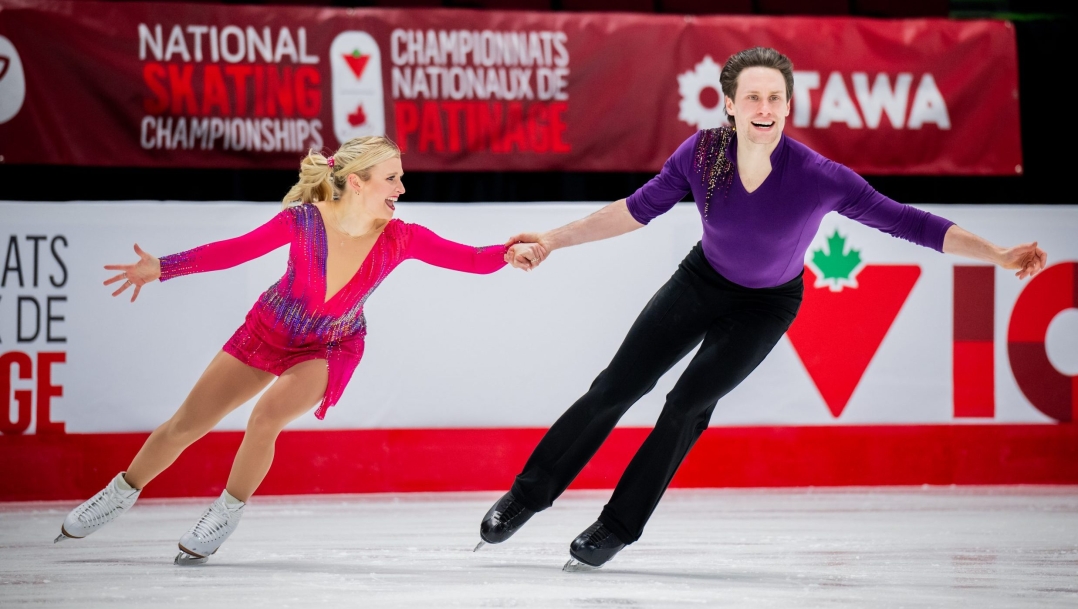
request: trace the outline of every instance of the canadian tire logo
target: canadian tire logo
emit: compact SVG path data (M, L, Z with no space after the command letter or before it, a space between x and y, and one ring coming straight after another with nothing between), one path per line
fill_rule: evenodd
M0 124L7 122L15 116L21 108L25 98L26 89L25 76L22 63L14 46L8 38L0 36Z
M332 76L332 89L334 128L334 135L342 143L352 138L369 135L383 135L385 131L385 113L380 48L370 34L360 31L346 31L339 34L330 45L330 61Z
M708 129L728 124L720 81L721 67L710 56L706 57L691 70L677 76L680 98L678 119L698 129Z
M805 269L805 295L799 314L787 334L794 348L833 416L839 418L920 275L920 267L913 265L865 265L858 250L846 246L846 239L836 231L827 240L827 246L814 251Z

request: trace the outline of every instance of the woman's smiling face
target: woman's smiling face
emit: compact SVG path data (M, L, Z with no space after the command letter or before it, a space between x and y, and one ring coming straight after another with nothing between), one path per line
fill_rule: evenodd
M398 197L405 192L402 181L403 171L400 158L390 158L375 165L369 169L370 179L366 181L359 180L360 187L359 194L362 203L366 211L373 217L387 220L392 219Z

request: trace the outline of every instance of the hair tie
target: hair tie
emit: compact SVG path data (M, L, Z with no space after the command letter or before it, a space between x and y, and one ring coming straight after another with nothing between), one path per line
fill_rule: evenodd
M335 163L333 155L327 159L327 165L331 168L333 168Z

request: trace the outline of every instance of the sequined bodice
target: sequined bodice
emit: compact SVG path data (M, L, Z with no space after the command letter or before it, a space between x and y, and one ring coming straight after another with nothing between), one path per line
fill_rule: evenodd
M255 307L259 319L267 330L286 338L289 344L321 343L326 344L362 338L367 330L363 307L367 299L384 279L405 259L416 258L437 266L474 273L488 273L504 266L502 245L474 248L444 240L425 228L394 219L387 224L353 277L328 300L324 300L326 292L328 247L326 229L318 209L312 204L287 208L263 226L241 237L202 246L161 259L163 280L190 273L227 268L262 255L287 243L290 247L287 269L282 277L263 293Z
M264 309L271 312L275 324L289 336L311 338L324 343L350 339L365 334L366 322L363 312L363 305L376 288L403 259L399 219L391 221L376 240L371 250L353 277L331 298L323 300L326 293L328 246L326 229L320 213L312 204L298 207L293 220L295 224L287 269L283 277L261 296L259 303Z

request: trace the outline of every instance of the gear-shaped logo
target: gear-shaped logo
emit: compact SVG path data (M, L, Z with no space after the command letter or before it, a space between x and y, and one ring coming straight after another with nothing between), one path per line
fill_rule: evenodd
M728 123L720 82L721 67L708 55L692 69L678 76L679 93L681 97L679 105L679 119L699 129L706 129L718 127ZM715 98L717 93L717 103L710 107L704 104ZM705 96L712 99L701 100Z

